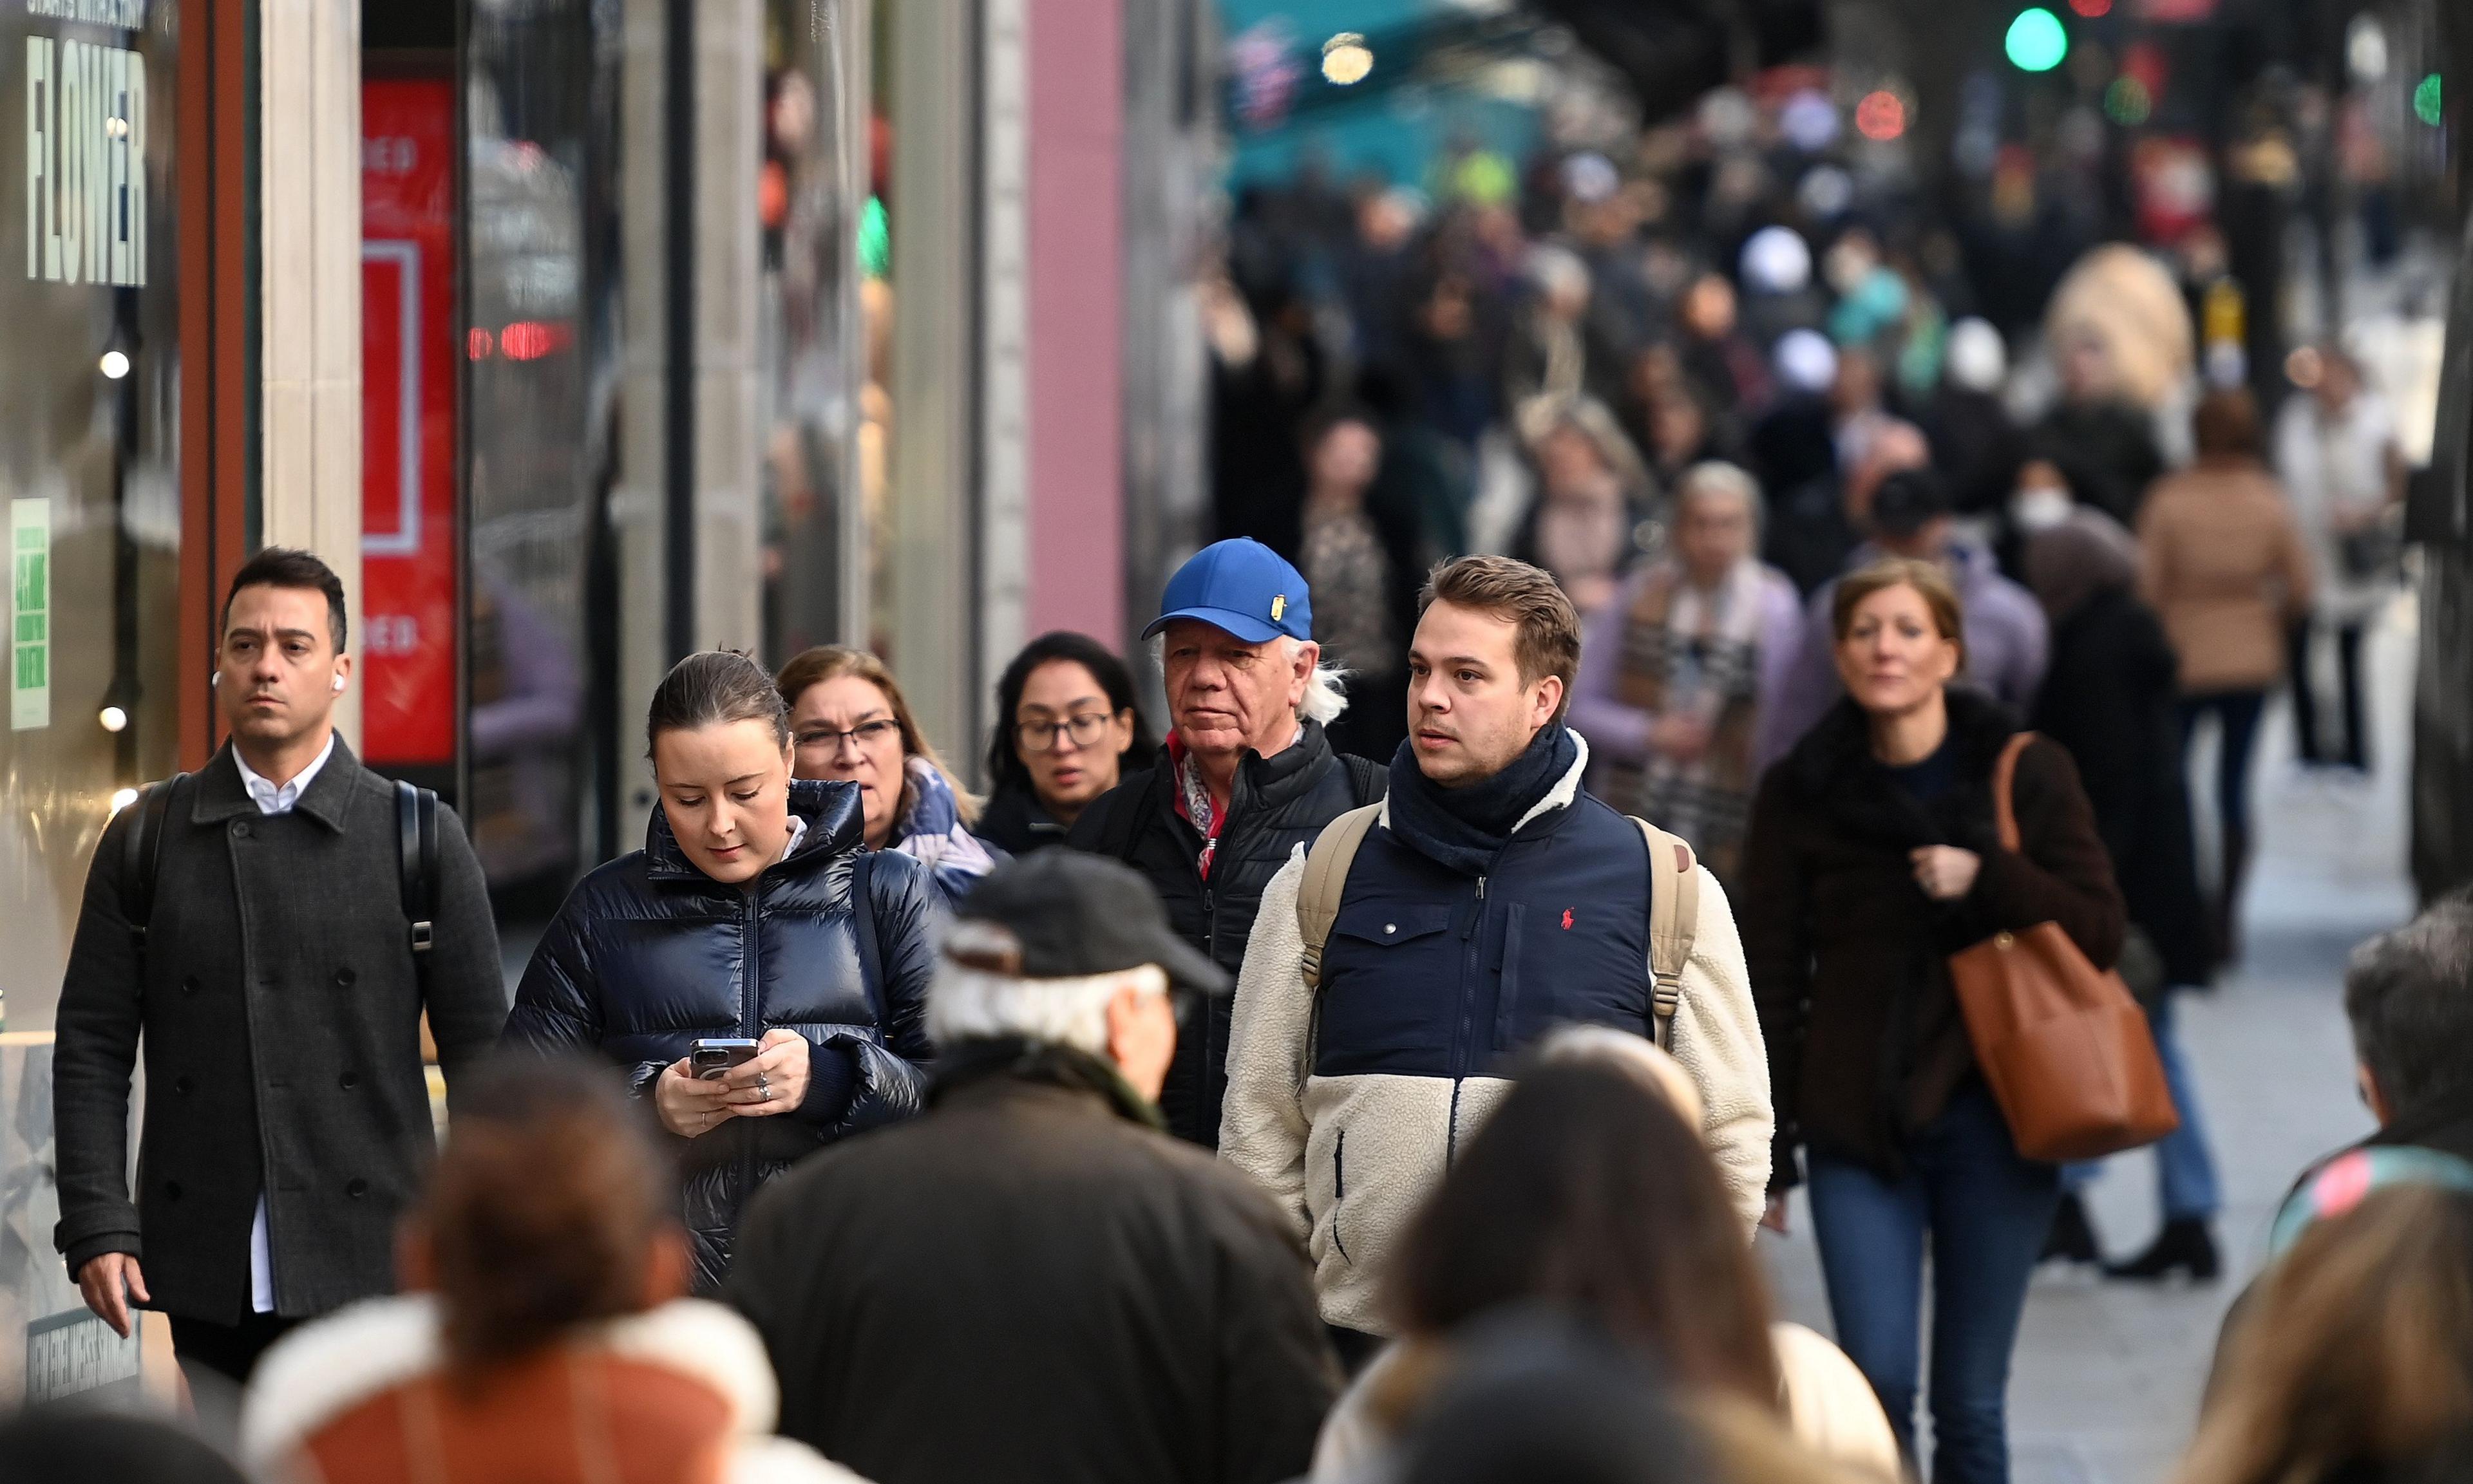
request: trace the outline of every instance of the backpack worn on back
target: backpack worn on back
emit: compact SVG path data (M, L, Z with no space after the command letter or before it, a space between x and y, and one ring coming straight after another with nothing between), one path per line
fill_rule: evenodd
M1667 1048L1672 1021L1680 1003L1682 976L1692 951L1696 925L1699 889L1694 858L1689 844L1643 820L1633 818L1648 847L1651 885L1648 930L1654 1041ZM1337 917L1348 874L1366 835L1377 822L1383 805L1378 802L1351 810L1333 821L1310 847L1299 887L1297 912L1304 944L1302 969L1309 992L1319 992L1322 954Z
M438 798L434 791L396 779L395 787L399 846L399 890L417 978L425 997L432 946L439 866ZM122 900L133 943L142 961L159 873L162 830L174 791L192 776L184 772L142 789L138 800L128 806L136 812L123 842Z

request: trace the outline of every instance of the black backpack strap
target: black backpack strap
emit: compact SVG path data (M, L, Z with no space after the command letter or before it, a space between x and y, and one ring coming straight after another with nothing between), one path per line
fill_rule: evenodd
M399 779L395 782L399 849L399 884L403 912L410 928L410 942L417 977L426 997L429 960L434 945L436 888L439 866L437 798L435 792Z
M1387 796L1388 770L1386 765L1353 754L1339 754L1348 771L1352 798L1356 805L1360 806L1382 800Z
M854 934L857 938L864 979L863 988L881 1017L886 998L882 970L882 954L877 937L872 897L873 864L876 852L862 848L852 861L849 889L851 894Z
M132 807L135 812L130 828L123 838L121 895L124 914L130 927L132 942L141 958L145 950L159 871L162 835L174 790L190 775L179 773L168 778L147 786Z

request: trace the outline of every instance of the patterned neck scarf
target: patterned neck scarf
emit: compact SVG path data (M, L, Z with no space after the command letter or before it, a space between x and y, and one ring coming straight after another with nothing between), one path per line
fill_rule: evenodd
M1753 561L1739 562L1714 590L1703 591L1687 580L1679 562L1669 559L1650 570L1630 606L1623 635L1618 694L1624 704L1658 716L1679 713L1696 716L1711 727L1710 744L1689 763L1653 753L1638 763L1608 763L1600 786L1607 801L1685 838L1721 880L1731 878L1740 856L1755 778L1751 765L1761 663L1761 570Z
M1197 858L1197 874L1207 883L1228 810L1225 805L1213 802L1197 760L1188 753L1180 737L1171 734L1166 745L1179 792L1176 801L1179 814L1193 826L1204 841Z

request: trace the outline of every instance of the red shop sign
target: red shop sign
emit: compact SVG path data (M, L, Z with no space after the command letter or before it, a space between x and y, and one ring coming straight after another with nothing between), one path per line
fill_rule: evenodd
M453 92L450 79L388 79L363 84L364 501L362 682L365 757L377 766L448 764L455 758L457 546L453 233Z

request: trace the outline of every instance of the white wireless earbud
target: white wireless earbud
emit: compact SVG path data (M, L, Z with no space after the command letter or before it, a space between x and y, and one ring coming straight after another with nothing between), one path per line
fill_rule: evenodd
M333 677L330 688L335 692L339 693L344 690L346 682L344 677L340 675Z

